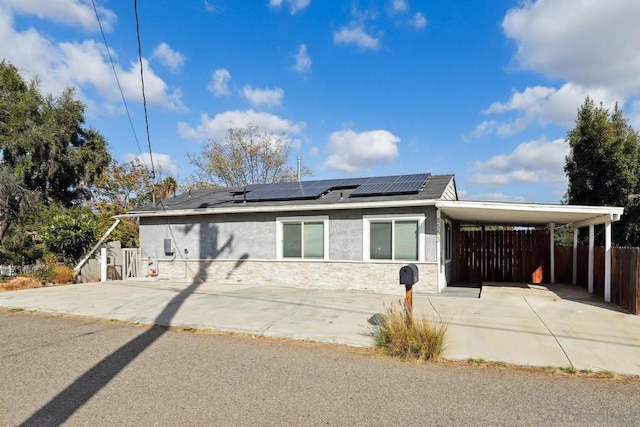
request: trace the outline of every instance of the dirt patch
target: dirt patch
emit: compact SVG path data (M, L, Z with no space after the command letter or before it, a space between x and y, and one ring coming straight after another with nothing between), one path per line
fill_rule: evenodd
M27 289L39 288L43 287L58 286L62 284L54 283L46 283L46 284L35 278L29 277L17 277L12 279L0 282L0 292L9 291L13 291Z

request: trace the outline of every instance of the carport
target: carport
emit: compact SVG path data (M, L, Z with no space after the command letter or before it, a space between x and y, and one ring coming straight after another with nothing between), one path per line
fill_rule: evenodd
M556 228L573 224L573 267L572 283L576 284L577 280L578 260L577 261L578 229L588 226L589 234L588 280L587 287L590 293L594 293L594 225L604 225L605 235L604 290L604 301L611 302L611 231L612 223L618 221L625 210L621 207L566 205L531 204L492 202L462 201L438 201L436 205L440 218L451 221L454 225L454 234L460 230L460 226L503 226L544 228L548 230L549 270L549 283L555 283L554 235Z

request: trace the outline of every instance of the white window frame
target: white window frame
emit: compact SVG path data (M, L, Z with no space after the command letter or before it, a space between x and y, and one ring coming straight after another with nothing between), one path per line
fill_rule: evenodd
M414 220L418 222L418 259L413 262L424 262L425 258L426 219L425 214L398 214L394 215L363 215L363 260L367 261L397 263L398 262L411 262L408 260L395 260L395 244L394 240L395 230L395 221L409 221ZM388 260L382 259L370 259L370 224L376 222L392 222L392 258Z
M303 216L281 217L276 217L276 258L279 260L293 260L316 261L323 261L329 259L329 216L325 215L323 216ZM290 223L297 224L302 222L302 233L304 233L304 222L311 222L315 223L319 222L323 222L323 248L324 252L322 258L304 258L304 237L302 240L302 257L283 257L283 240L284 236L283 229L283 224Z
M445 255L445 262L451 262L453 255L453 226L451 220L444 219L444 225L443 229L444 233L443 246L443 251Z

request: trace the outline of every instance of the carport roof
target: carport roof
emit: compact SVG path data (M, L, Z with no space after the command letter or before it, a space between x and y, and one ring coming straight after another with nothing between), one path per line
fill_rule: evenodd
M467 201L437 201L436 206L445 216L465 224L505 225L522 226L538 226L553 223L557 226L572 224L579 227L618 221L625 210L621 207L537 204Z

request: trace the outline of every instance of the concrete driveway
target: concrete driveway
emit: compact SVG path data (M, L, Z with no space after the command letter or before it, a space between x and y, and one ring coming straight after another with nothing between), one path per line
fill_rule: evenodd
M404 299L404 288L399 287L397 294L385 294L362 291L343 291L240 284L198 283L174 281L116 281L103 283L83 284L0 293L0 307L112 319L130 322L200 328L359 346L373 346L372 326L368 321L373 315L384 311L384 306ZM576 369L607 370L620 373L640 375L640 317L627 314L613 305L601 302L578 287L570 285L538 286L514 285L510 286L484 285L479 299L477 290L448 289L440 294L414 293L414 312L448 324L450 341L444 357L455 359L478 358L524 365L563 367L573 365Z

